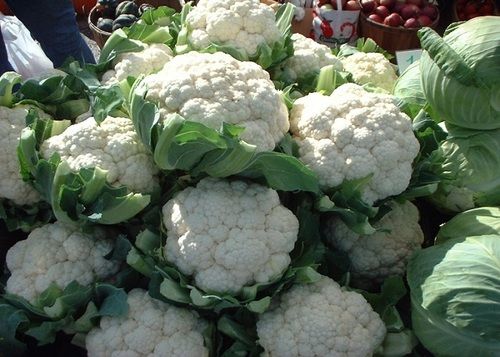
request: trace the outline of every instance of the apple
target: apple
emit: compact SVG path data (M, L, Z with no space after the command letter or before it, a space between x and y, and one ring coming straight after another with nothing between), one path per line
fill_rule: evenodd
M334 9L332 5L329 3L327 4L325 4L319 7L322 9L327 10L332 10Z
M402 18L406 20L407 19L414 17L418 17L420 14L420 8L417 6L413 4L407 4L405 5L404 5L399 13L401 14Z
M417 20L422 27L429 26L432 24L432 20L427 16L425 15L421 15L419 16L418 16Z
M361 6L362 10L366 13L370 13L374 11L377 5L377 4L375 0L361 0Z
M393 12L400 13L401 13L401 9L405 6L407 5L405 3L400 1L396 1L393 8Z
M361 10L361 6L358 1L354 0L348 0L345 7L344 6L344 10L353 11L357 11Z
M394 5L396 1L394 0L379 0L379 4L388 8L389 9L391 9Z
M378 15L384 19L388 16L389 16L390 12L387 7L380 5L375 8L374 13Z
M438 14L438 10L436 6L429 4L428 4L421 9L421 14L424 15L428 16L429 18L433 20L437 18Z
M404 23L403 27L404 26L406 28L419 28L420 26L419 22L414 18L408 18Z
M417 6L420 7L423 5L423 0L406 0L407 5L408 4L412 4Z
M381 23L383 23L384 19L378 15L376 14L370 14L368 17L368 19L374 22Z
M403 24L403 20L399 14L395 13L392 13L386 17L383 22L383 24L388 26L397 27Z

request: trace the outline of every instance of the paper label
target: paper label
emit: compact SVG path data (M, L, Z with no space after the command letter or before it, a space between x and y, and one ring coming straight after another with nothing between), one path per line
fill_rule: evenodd
M422 49L413 49L415 50L396 51L395 56L396 54L396 60L400 76L413 62L414 62L420 59L422 53Z

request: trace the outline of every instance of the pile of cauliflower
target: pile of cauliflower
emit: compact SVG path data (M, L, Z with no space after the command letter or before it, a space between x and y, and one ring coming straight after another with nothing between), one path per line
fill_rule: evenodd
M319 258L305 267L297 263L308 247L303 245L309 228L299 212L306 199L297 192L276 191L262 179L255 179L251 171L237 177L212 177L190 172L159 170L152 149L145 141L126 99L119 117L109 114L101 123L89 112L61 132L46 138L37 147L40 160L60 160L74 173L98 167L111 187L125 196L130 191L155 197L143 214L111 227L88 222L71 224L54 220L31 231L25 240L17 241L7 252L6 267L10 273L4 291L37 307L42 296L51 286L63 289L73 282L92 289L98 283L119 284L126 294L127 311L121 315L93 315L83 338L89 357L156 356L202 357L215 355L228 346L213 346L234 337L217 330L217 323L228 307L251 315L252 324L242 330L256 331L254 351L270 357L373 356L384 341L387 331L381 317L360 293L312 270L326 263ZM283 91L276 88L273 75L254 61L242 61L222 51L225 47L239 50L253 60L265 46L269 48L282 39L272 8L256 0L200 0L186 16L182 28L190 50L177 54L175 45L136 42L142 50L119 53L99 77L103 89L120 84L134 76L146 90L142 98L151 106L138 113L160 126L174 114L214 130L207 140L215 142L225 122L242 130L238 137L254 150L255 158L277 149L285 138L299 148L294 162L305 170L310 169L321 190L314 198L333 193L350 181L369 178L359 194L368 207L383 203L390 209L374 226L375 234L359 235L335 213L321 216L316 231L327 249L344 254L348 258L352 287L375 288L390 276L404 276L408 259L423 243L418 210L410 201L392 200L407 189L412 173L412 165L420 150L410 118L400 111L391 95L369 92L361 86L372 83L390 93L396 75L379 54L355 54L342 59L333 55L331 49L299 34L291 35L294 51L276 68L294 82L314 77L324 66L351 73L355 83L341 85L328 96L316 91L287 104ZM41 201L40 193L20 173L16 150L28 110L26 106L0 107L0 129L5 151L0 157L4 169L0 175L0 198L24 206ZM259 296L259 303L268 303L261 313L250 309L249 296ZM157 234L158 241L140 241L139 237L146 229ZM75 203L75 216L88 209L85 199ZM310 281L295 274L301 267L310 269ZM202 135L193 129L180 134L197 140ZM140 279L123 279L134 267ZM215 310L202 299L222 301ZM312 217L322 215L315 206L307 208ZM149 135L153 143L160 137L156 127ZM94 206L113 199L107 196L91 202ZM164 279L157 291L152 288L154 279ZM79 195L90 195L83 186ZM149 251L144 246L157 242ZM52 119L37 108L46 120ZM368 62L379 63L371 68Z

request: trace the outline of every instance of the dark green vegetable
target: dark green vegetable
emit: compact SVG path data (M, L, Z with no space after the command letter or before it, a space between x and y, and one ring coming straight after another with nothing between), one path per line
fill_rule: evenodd
M120 28L127 27L131 26L131 25L137 21L137 17L135 15L129 14L124 14L119 16L113 21L112 30L114 31Z
M139 16L139 8L137 4L133 1L123 1L117 5L115 12L115 17L117 18L121 15L128 14L133 15L137 17Z
M146 11L150 9L154 9L155 7L150 4L146 3L142 3L139 7L139 16L143 16L141 15Z
M102 18L102 17L98 19L97 23L97 27L101 30L107 32L112 32L113 22L113 20L108 18Z

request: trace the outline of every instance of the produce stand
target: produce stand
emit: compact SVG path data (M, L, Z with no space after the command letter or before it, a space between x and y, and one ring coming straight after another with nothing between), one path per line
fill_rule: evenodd
M489 10L490 0L457 4L453 1L395 0L306 1L302 20L296 20L290 1L226 1L233 6L215 10L207 0L190 3L162 0L144 2L100 0L74 3L82 33L92 36L100 51L97 66L69 62L57 73L29 81L10 71L0 77L0 105L4 115L0 128L6 138L0 161L7 168L0 178L0 356L110 356L117 352L137 356L323 356L335 353L350 356L500 356L500 159L500 16L475 16ZM334 32L337 8L360 13L351 41ZM402 51L417 50L419 56L397 71ZM314 41L316 27L340 41ZM113 30L103 31L102 19L107 19ZM471 18L456 24L459 14Z

